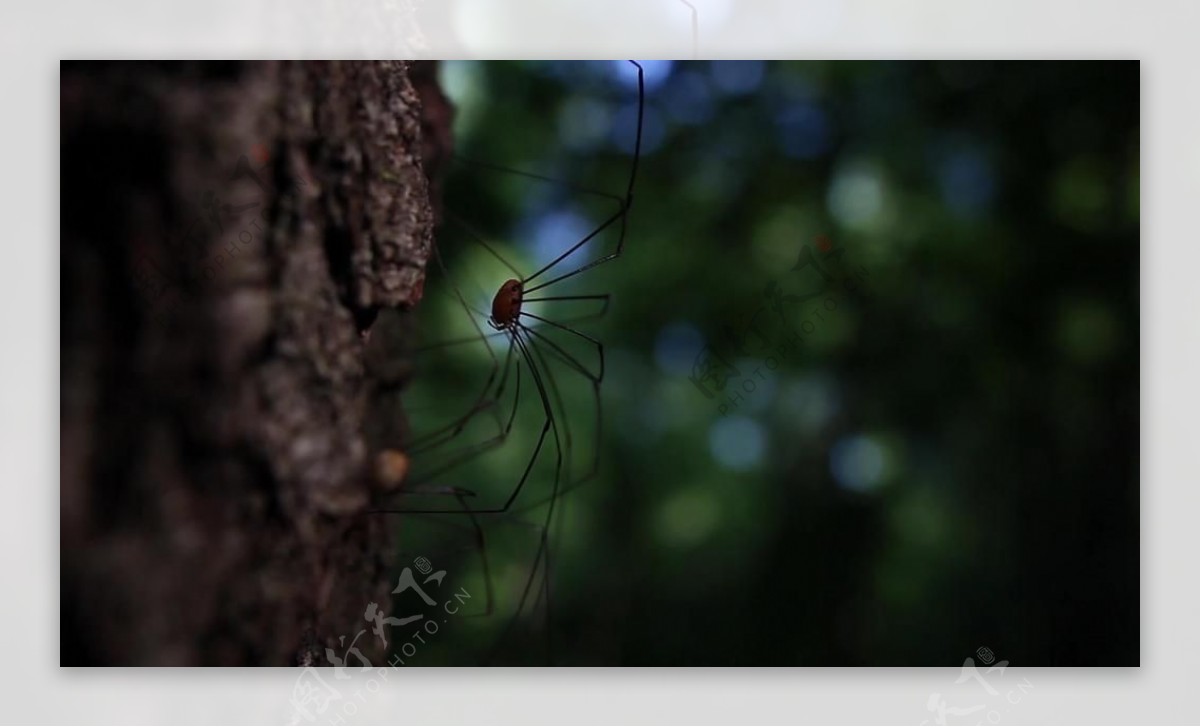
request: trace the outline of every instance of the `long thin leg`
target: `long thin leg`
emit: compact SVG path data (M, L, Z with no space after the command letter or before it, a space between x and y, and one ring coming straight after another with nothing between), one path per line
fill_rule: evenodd
M454 494L435 491L415 491L415 487L436 478L459 465L463 459L471 457L503 444L511 432L514 424L520 401L520 360L516 364L517 369L516 384L513 404L507 423L499 434L480 443L474 444L456 451L447 463L406 483L399 495L430 494ZM438 509L391 509L383 508L370 511L374 513L408 513L441 514L454 513L454 510ZM489 513L502 512L506 510L480 509L474 511L480 513ZM541 444L540 440L526 472L527 476ZM524 477L518 487L524 483Z
M499 362L488 340L488 336L484 334L477 321L470 313L471 307L463 297L457 285L454 284L445 267L439 248L434 246L433 255L444 279L450 282L453 294L464 311L468 313L468 320L479 335L478 339L472 338L459 340L470 341L481 340L491 361L491 368L479 395L463 416L448 425L456 431L451 439L457 436L467 422L479 412L489 407L485 403L488 397L488 393L496 379L499 367ZM504 363L504 378L501 382L495 398L499 399L502 394L509 369L510 346L509 356ZM408 445L410 450L414 447L420 448L429 434L436 434L439 430L424 435ZM443 345L455 345L451 343L417 350L417 354Z
M515 389L513 406L506 424L498 422L500 429L496 435L477 443L466 445L455 450L443 458L448 462L418 476L414 476L407 482L406 491L411 492L413 485L426 483L460 464L463 460L483 453L504 444L510 434L513 427L520 398L520 371L518 362L517 381ZM457 432L445 441L450 441L458 434Z
M507 331L498 331L486 334L481 333L479 337L473 336L464 338L447 340L419 347L413 350L414 355L430 351L472 343L478 343L481 339L489 339L507 335Z
M505 358L503 375L493 396L488 396L486 388L474 404L460 417L438 428L423 434L408 444L407 449L410 455L416 454L449 441L461 434L467 423L478 413L485 410L495 410L502 399L511 367L512 349L511 346ZM497 416L497 424L502 428L499 418ZM517 384L519 388L519 377Z
M621 197L612 193L589 188L564 180L548 176L516 169L492 163L469 159L456 153L451 160L479 167L491 171L500 172L528 178L549 183L566 188L578 193L587 194L608 199L619 205L623 202Z
M535 563L533 567L533 576L540 569L541 574L540 585L538 594L530 608L531 613L536 614L541 608L542 618L542 626L545 638L546 656L546 665L554 666L553 633L552 614L553 610L551 577L552 573L550 537L548 531L542 530L539 534L539 542L541 550L540 563Z
M440 446L458 437L468 422L483 411L493 412L500 434L485 441L481 446L497 441L502 442L511 428L511 416L508 428L503 424L497 410L502 400L511 368L511 359L515 347L510 346L503 364L503 375L494 393L489 395L488 390L495 382L495 371L490 375L485 387L475 401L461 416L429 432L424 432L407 444L406 449L411 456ZM585 366L565 351L555 342L534 329L526 328L528 332L543 340L554 349L556 353L567 360L568 364L590 379L595 379L596 375L587 370ZM569 320L573 323L601 316L606 312L610 295L567 296L535 300L602 300L605 304L600 312ZM475 342L477 338L467 338L438 344L429 348ZM577 335L583 335L562 324L538 317L552 325ZM499 331L488 336L509 335L509 331ZM601 376L603 373L603 350L601 345L600 349L601 363Z
M483 527L466 501L460 497L459 502L462 510L457 514L466 514L471 524L465 525L453 520L436 516L414 513L417 518L437 523L440 526L445 526L459 530L472 531L474 538L474 545L471 549L479 554L484 576L485 590L485 608L483 612L463 614L469 618L485 617L493 615L495 608L494 586L489 562L487 556L487 545ZM419 551L401 551L399 555L430 555L429 550ZM435 550L434 554L441 552Z
M409 454L418 454L443 444L457 437L469 421L480 412L487 410L495 411L502 398L508 376L510 361L514 348L510 346L504 364L504 375L494 395L489 397L485 390L471 407L459 418L439 428L423 434L408 445ZM598 382L604 375L604 359L603 346L599 341L561 323L525 312L521 314L540 320L565 331L581 337L596 345L600 360L600 374L594 374L573 356L567 352L557 343L535 329L525 327L524 330L542 340L573 368L588 378ZM569 320L575 322L603 315L607 309L611 294L564 296L528 299L523 302L534 302L564 300L601 300L604 304L602 310L592 315ZM511 429L511 416L509 425L505 428L497 414L496 421L501 433L479 445L483 451L504 441ZM461 342L469 342L477 339L460 339ZM509 332L501 331L491 335L501 335Z
M599 372L594 374L588 372L580 365L585 376L595 381L599 381L603 379L605 369L603 347L600 341L570 327L533 314L522 311L519 315L535 319L583 339L594 345L598 353L600 365ZM538 334L542 339L565 356L568 355L559 345L544 335ZM532 333L535 329L522 326Z
M487 550L484 531L476 515L469 505L462 497L458 497L459 504L471 520L471 526L476 535L476 543L481 559L485 582L485 594L486 606L483 614L473 614L477 616L491 616L494 612L494 592L489 562L487 556Z
M602 399L600 395L600 379L592 378L589 372L569 354L561 350L551 349L551 353L555 355L567 365L592 380L592 391L596 409L595 424L595 430L596 442L591 469L577 480L571 481L564 486L559 494L559 499L587 482L599 472L599 442L603 425L603 418ZM543 498L515 509L516 514L528 512L544 505L550 498ZM533 336L544 340L548 343L553 343L540 334L534 329L522 327L523 331Z
M492 371L484 390L472 405L462 416L430 432L424 433L407 446L408 454L418 454L441 446L459 436L467 423L482 411L494 411L499 433L484 441L459 450L448 457L451 463L409 481L408 494L472 494L460 488L439 488L415 491L415 487L456 466L457 462L503 444L511 432L516 411L515 403L507 424L503 424L496 409L500 405L509 375L514 346L510 346L503 364L503 376L494 394L489 395L487 390L494 382L496 371ZM526 302L594 300L603 302L602 309L596 313L568 320L573 323L604 315L611 299L611 294L586 294L526 299ZM586 377L595 380L595 375L554 341L533 329L525 328L527 332L545 341L557 355ZM598 347L603 375L603 348L599 342L557 322L534 316L552 325L589 340ZM417 350L424 351L435 348L477 342L479 338L471 337L431 345ZM484 335L489 338L499 335L509 335L507 330ZM518 361L517 392L515 399L519 401L520 376ZM597 470L594 464L592 474Z
M534 363L542 370L537 375L544 381L552 406L565 415L565 409L557 381L553 376L545 354L536 340L544 341L566 364L592 381L596 410L595 422L596 438L600 438L600 429L604 420L599 388L600 381L572 356L556 343L541 335L538 331L521 326L521 335L530 336L529 341L523 341L515 347L521 350L523 358L527 358L527 366L534 371ZM599 469L599 450L596 446L591 469L578 480L569 481L562 490L562 494L570 492L594 476ZM565 441L565 451L575 451L569 422L563 421L562 426L562 436ZM481 513L498 513L509 512L516 498L517 490L502 509L472 510ZM455 512L443 510L383 510L379 512L438 513ZM526 512L546 503L554 497L553 493L550 498L541 499L536 504L523 507L515 512ZM456 461L421 480L427 481L456 466ZM464 494L456 490L422 492L419 494ZM516 415L516 403L504 432L505 436L512 430L512 415ZM520 391L520 365L518 363L517 390ZM495 446L500 442L491 440L484 444ZM584 335L594 343L602 349L602 344Z
M462 459L501 445L505 441L513 426L519 398L520 383L519 362L517 362L517 395L507 424L499 435L455 453L446 464L409 482L407 494L471 494L460 489L413 492L411 488L429 481L455 468ZM521 326L520 331L545 342L568 365L592 381L596 408L596 430L598 436L602 422L602 406L598 389L603 371L603 346L598 340L550 321L545 321L588 340L597 346L600 353L601 363L600 375L594 374L568 352L536 330ZM546 432L544 427L537 445L518 484L502 507L475 509L478 514L498 514L508 512L520 493L540 452ZM514 330L514 341L537 383L542 374L538 372L531 356L537 356L543 370L549 371L549 367L540 348L532 338L526 343ZM401 513L444 514L456 512L448 509L377 509L375 513ZM568 482L565 492L572 491L595 475L598 470L599 454L597 450L590 471L578 480ZM560 411L565 411L556 382L551 375L549 382L549 394ZM573 449L570 431L568 427L564 436L567 450ZM521 508L518 512L525 512L544 503L548 500L543 498L535 505Z
M451 213L447 212L447 217L462 229L489 253L493 256L513 273L515 277L520 277L520 272L490 244L484 238L484 237L465 221Z
M516 612L497 641L497 647L507 636L516 620L524 610L536 572L536 565L544 559L547 545L546 533L552 520L558 493L562 468L562 447L559 439L558 428L542 376L534 364L534 360L521 336L520 331L514 331L514 341L521 349L530 368L546 417L546 427L553 430L557 456L551 496L542 528L534 567L526 581Z
M548 529L551 527L548 516L546 526L540 533L541 547L543 554L543 570L541 591L533 606L533 612L537 612L540 603L545 600L543 615L543 628L546 635L547 665L553 665L554 659L552 616L553 612L551 579L552 575L551 554ZM573 461L572 428L555 379L545 356L534 338L529 338L525 343L534 353L546 379L550 385L550 391L555 404L563 415L562 425L567 453L567 479L570 480L570 471ZM568 483L570 489L594 475L598 469L599 454L597 442L593 457L592 471L578 482ZM598 397L598 382L593 382L593 387L597 395L597 408L600 403ZM521 327L524 333L538 335L531 329ZM598 408L597 413L597 428L600 422L600 413ZM556 493L561 498L562 493L555 487ZM556 524L561 526L562 516ZM560 507L566 507L565 501Z
M559 322L566 323L577 323L589 321L602 317L607 313L611 299L611 294L588 294L586 295L551 296L533 298L523 297L522 302L528 303L576 300L598 300L604 302L599 311L575 317L564 318ZM462 345L478 343L481 337L485 339L490 339L510 335L506 329L487 333L481 332L481 336L473 336L439 342L418 347L412 351L415 355L430 351ZM469 306L481 318L486 319L488 314Z
M546 302L569 301L582 301L595 300L602 301L602 305L599 311L584 316L568 319L568 322L580 322L601 317L607 313L610 304L611 294L590 294L555 296L534 297L522 296L522 304Z
M538 545L523 592L523 597L516 611L512 613L504 629L493 643L487 655L483 660L483 665L490 665L495 662L497 655L506 641L511 637L511 633L516 623L525 611L525 602L532 589L532 582L537 579L538 573L542 574L537 596L530 608L535 613L544 600L549 608L549 590L550 586L548 569L550 548L547 531L544 525L517 520L517 524L528 527L537 531ZM550 626L549 615L547 612L543 625L548 631Z
M634 154L628 185L619 210L607 219L589 235L577 242L549 263L531 275L522 280L524 292L528 294L549 286L616 258L620 256L624 245L626 234L626 219L633 200L633 193L637 169L640 159L644 110L644 73L641 65L634 61L628 61L638 68L638 90L639 102ZM536 286L528 286L528 284L564 260L597 235L619 219L621 223L616 251Z
M496 514L508 512L524 487L544 445L547 433L551 430L553 421L552 412L543 426L534 449L516 486L501 507L477 508L473 511L479 514ZM545 389L528 353L514 330L513 339L521 349L522 356L539 390L539 395L545 398ZM452 514L458 511L446 509L412 510L402 509L378 509L371 512L380 513L420 512L428 514ZM447 470L456 466L458 462L452 462L442 470ZM502 442L497 441L487 443L490 447ZM561 450L558 454L561 468ZM554 436L557 442L557 429ZM516 405L514 402L514 417Z
M534 329L526 328L522 325L522 330L531 336L529 342L539 354L539 358L544 368L550 368L541 354L541 349L535 346L534 338L538 338L551 346L551 354L555 355L568 366L592 381L592 396L595 402L595 446L593 446L592 467L577 480L572 480L570 476L559 495L564 495L583 485L600 471L600 436L604 428L604 399L600 399L600 379L596 378L571 355ZM545 498L531 505L519 507L515 512L527 512L547 503Z
M540 366L543 378L549 383L548 389L552 403L563 417L562 428L564 433L565 446L567 453L568 480L571 461L571 455L573 451L571 429L567 414L556 379L552 374L541 349L533 338L525 339L526 348L531 351L536 359L536 363ZM532 333L533 331L521 325L518 329L523 333Z
M590 470L578 480L569 480L565 487L564 494L574 489L590 479L599 471L599 438L603 423L602 404L599 389L603 374L603 345L598 341L594 341L600 351L601 371L598 376L587 370L585 366L555 342L534 329L522 326L522 330L530 336L529 342L542 360L543 367L548 370L549 366L542 358L540 348L535 344L538 338L551 347L551 353L555 355L568 366L591 381L596 408L595 427L597 441Z
M622 208L609 217L590 233L575 244L546 266L529 277L522 280L523 289L527 294L545 288L619 256L624 245L624 223L618 239L618 249L613 253L591 262L571 272L562 275L535 286L527 286L530 282L567 257L601 233L618 220L623 220L628 210L628 204L624 204Z

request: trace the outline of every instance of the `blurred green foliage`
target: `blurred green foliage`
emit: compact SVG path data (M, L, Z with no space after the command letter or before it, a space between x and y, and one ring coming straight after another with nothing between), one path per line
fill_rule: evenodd
M1137 664L1139 657L1138 475L1139 69L1136 63L679 62L646 64L644 145L623 256L542 292L613 294L608 314L577 327L604 342L603 427L594 435L595 400L586 379L548 360L561 400L558 433L573 432L566 485L599 462L598 475L558 500L551 542L551 639L544 634L544 598L532 609L542 579L535 577L527 611L495 654L500 663L734 665L958 665L982 645L1016 665ZM458 163L444 186L446 213L473 228L448 225L438 239L451 288L434 268L421 314L427 340L473 336L477 343L427 352L410 394L410 413L418 432L465 411L492 366L462 302L484 334L490 296L511 274L477 243L483 237L524 275L571 246L612 209L611 201L566 187ZM440 70L457 108L458 154L621 195L627 182L636 108L635 78L624 63L452 63ZM823 233L844 253L834 277L865 271L859 293L840 292L793 357L769 360L754 348L731 354L724 332L745 332L772 281L793 294L822 282L812 269L791 271L801 251ZM497 602L492 618L455 618L411 662L477 664L509 620L529 573L544 508L483 523ZM492 505L511 492L540 432L541 404L526 373L512 436L485 456L447 444L414 459L453 465L434 480L476 490L475 505ZM482 563L469 528L401 521L406 557L436 547L449 591L466 583L482 609ZM704 345L711 345L742 372L710 399L688 378ZM548 444L517 503L550 497L553 463ZM617 244L612 230L567 261L593 259ZM458 441L483 442L496 419ZM492 337L497 361L505 361L504 338ZM753 390L731 397L752 370Z

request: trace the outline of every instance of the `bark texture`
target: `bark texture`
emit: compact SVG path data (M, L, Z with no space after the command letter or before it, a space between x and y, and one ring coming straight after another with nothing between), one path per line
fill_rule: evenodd
M370 328L380 310L404 310L419 302L432 240L433 212L422 154L427 152L420 100L403 62L64 63L61 70L61 664L327 664L326 648L340 655L363 624L369 602L389 610L392 569L388 533L397 523L365 513L380 487L371 475L375 451L403 435L403 417L395 394L405 377L390 348L375 345L369 365ZM378 639L361 639L365 657L376 660ZM403 326L390 337L403 342Z

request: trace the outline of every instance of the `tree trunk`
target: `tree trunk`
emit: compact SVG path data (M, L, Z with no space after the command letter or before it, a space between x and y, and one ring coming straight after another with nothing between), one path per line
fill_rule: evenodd
M421 101L404 62L64 63L61 69L61 664L327 664L326 648L341 656L364 624L368 603L390 610L392 521L365 513L381 486L370 473L377 448L397 445L404 426L395 391L403 384L402 367L366 364L370 327L380 309L409 308L421 298L434 215L422 154L443 159L450 118L444 112L422 131ZM382 658L374 638L357 643L373 663ZM422 92L440 97L426 68Z

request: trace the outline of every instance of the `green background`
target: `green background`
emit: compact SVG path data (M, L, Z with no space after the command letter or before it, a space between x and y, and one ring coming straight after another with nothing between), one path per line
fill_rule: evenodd
M596 434L593 388L541 344L560 442L571 433L562 488L599 471L555 503L548 607L536 572L523 618L512 619L533 562L545 508L519 511L554 495L553 430L510 513L482 518L483 548L465 516L397 518L403 559L425 554L448 573L441 592L467 588L480 611L490 583L494 602L491 616L451 616L409 664L958 665L982 646L1017 665L1130 665L1139 663L1138 471L1139 65L1113 62L829 63L647 63L642 154L622 257L543 290L543 294L611 293L607 314L578 303L546 305L545 317L564 321L604 343L603 425ZM461 157L553 176L576 188L456 162L445 182L440 265L431 262L427 298L416 313L425 340L406 402L416 437L462 415L508 352L503 337L480 338L491 295L511 274L481 240L525 276L583 237L614 205L577 187L622 194L628 179L638 93L628 63L453 63L441 67L442 84L457 106L456 144ZM457 438L414 453L414 469L431 483L471 489L473 507L501 504L518 483L544 419L534 382L524 370L511 434L492 450L473 447L504 428L517 376L514 366L497 410L480 411ZM697 354L708 344L740 372L710 399L690 379ZM739 353L731 343L765 305L764 336L776 348L792 330L804 334L790 356L771 357L750 334ZM598 355L581 339L544 326L540 330L593 371ZM554 269L565 272L616 247L615 226ZM779 318L763 294L772 283L786 296L825 291ZM806 245L833 282L811 267L792 270ZM414 611L409 593L395 597L394 616ZM471 343L431 348L431 342L464 339Z

